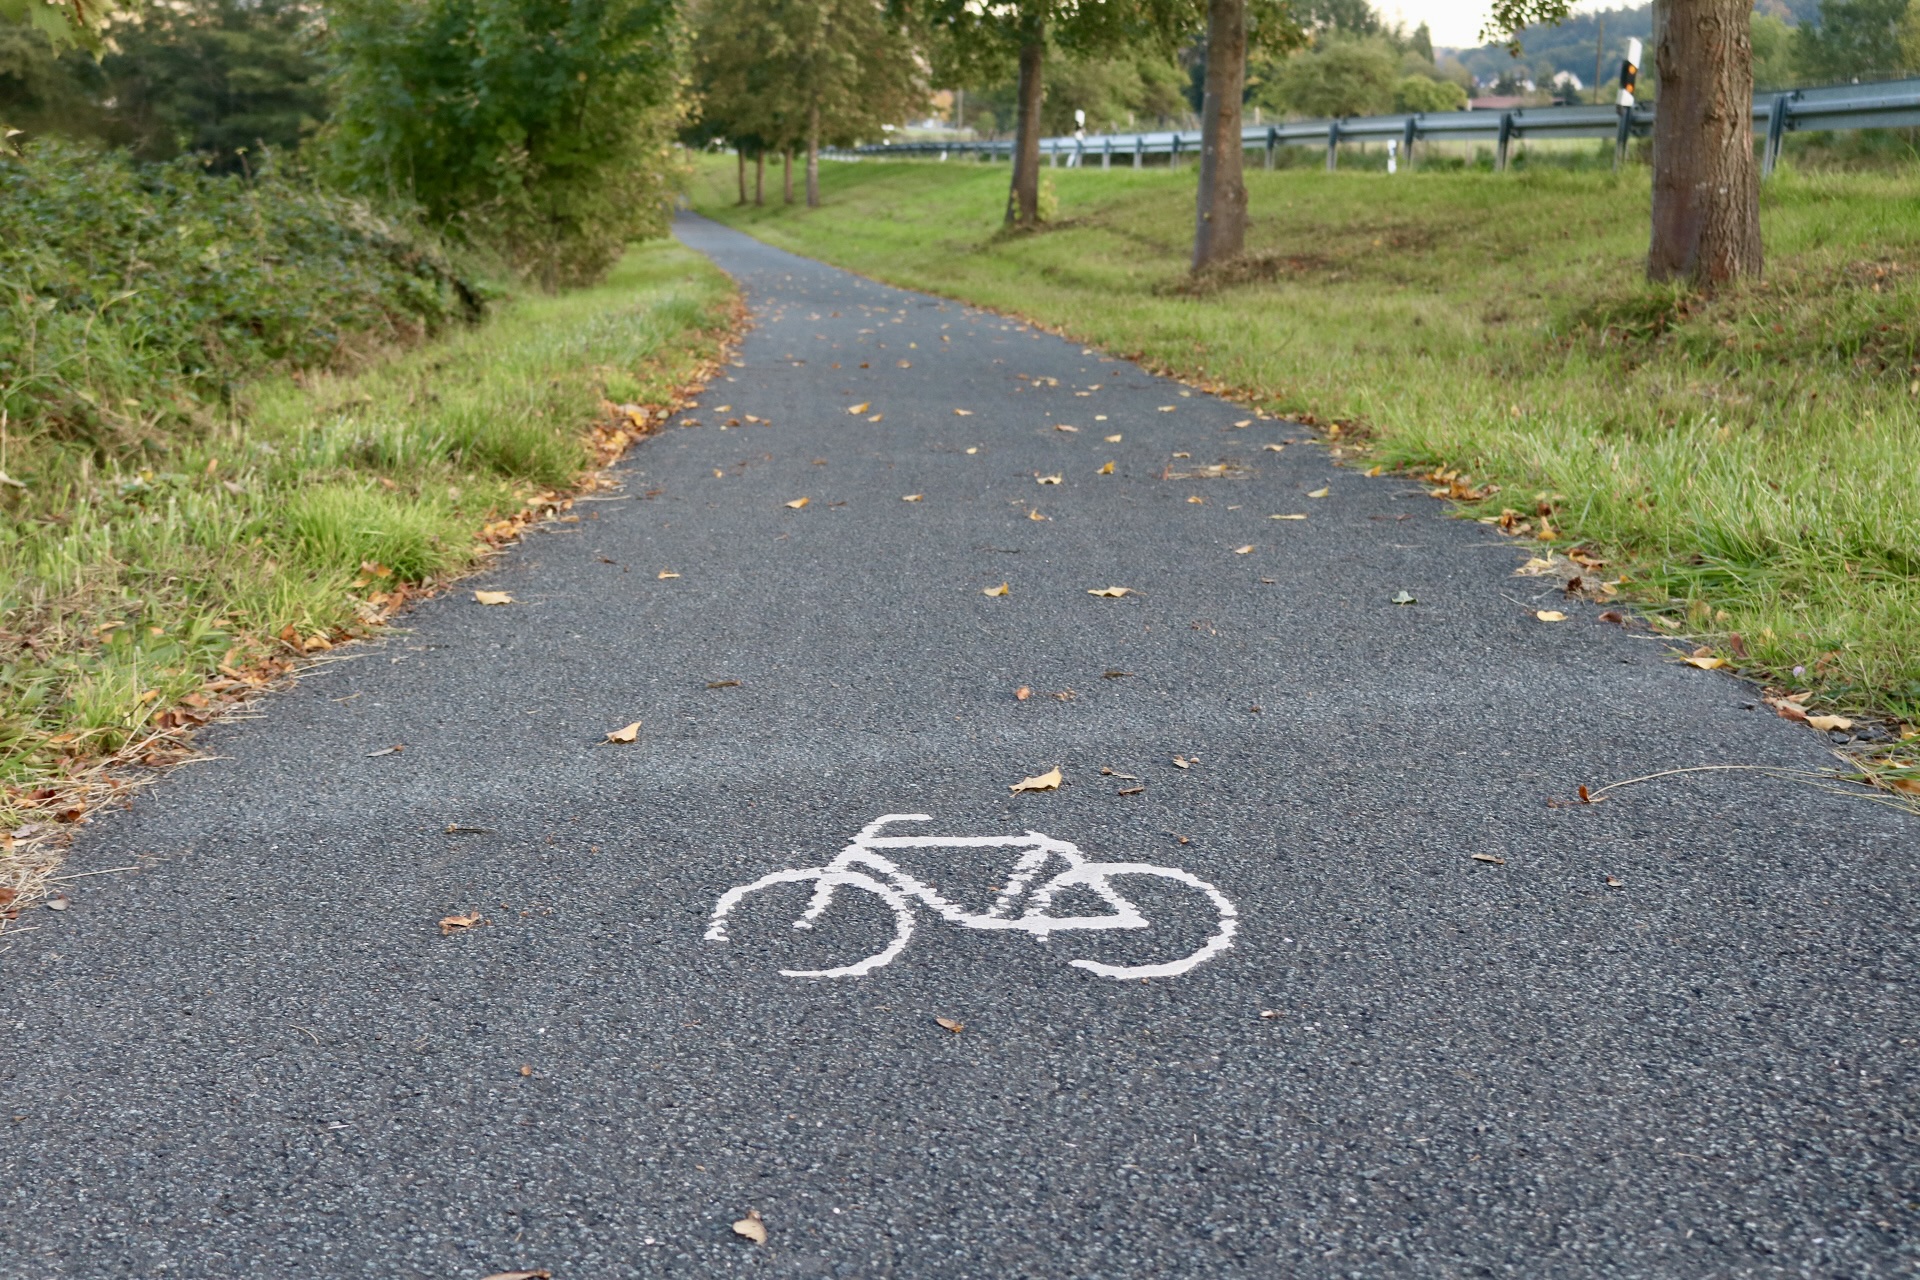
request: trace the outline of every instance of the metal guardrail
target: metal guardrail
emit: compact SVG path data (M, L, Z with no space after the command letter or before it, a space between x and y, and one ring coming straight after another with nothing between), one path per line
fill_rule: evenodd
M1280 146L1325 146L1328 170L1336 169L1340 142L1397 142L1400 153L1411 159L1415 143L1430 141L1489 141L1495 144L1495 168L1504 170L1513 140L1568 138L1614 138L1617 165L1630 138L1650 135L1655 112L1651 104L1627 109L1604 106L1559 106L1314 120L1247 126L1242 135L1245 150L1263 150L1269 169ZM1763 174L1774 171L1786 132L1920 126L1920 78L1894 81L1769 92L1755 96L1752 115L1765 140ZM1172 165L1201 149L1200 132L1162 131L1155 132L1041 139L1040 149L1052 165L1111 167L1116 158L1138 169L1148 156L1167 156ZM832 152L841 156L978 156L990 160L1012 159L1012 140L962 142L919 141L873 145Z

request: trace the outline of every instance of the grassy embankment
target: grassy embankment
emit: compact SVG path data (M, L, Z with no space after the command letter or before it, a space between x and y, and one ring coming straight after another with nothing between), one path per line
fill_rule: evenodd
M1238 269L1193 287L1184 279L1192 220L1193 172L1050 170L1060 207L1052 229L1018 238L997 235L1007 173L1005 166L897 162L823 165L824 208L735 209L731 163L704 162L697 181L696 206L773 242L893 282L1015 314L1279 413L1338 428L1343 452L1451 478L1454 494L1500 487L1465 510L1568 546L1597 547L1663 629L1715 650L1751 676L1816 695L1832 707L1920 722L1920 171L1821 177L1782 173L1762 196L1768 276L1706 305L1641 281L1650 188L1644 173L1385 173L1251 172L1251 255Z
M111 247L96 263L84 238L30 263L8 262L12 329L0 323L0 384L10 419L0 457L0 713L0 834L0 868L0 890L31 885L52 862L47 837L115 786L100 764L168 761L191 729L314 653L373 628L422 585L468 567L664 414L611 406L667 406L717 353L729 320L732 286L703 259L664 241L632 249L605 284L560 295L511 297L476 326L457 320L460 288L430 250L366 219L356 230L324 196L300 210L248 209L245 193L156 190L150 173L136 179L103 229Z

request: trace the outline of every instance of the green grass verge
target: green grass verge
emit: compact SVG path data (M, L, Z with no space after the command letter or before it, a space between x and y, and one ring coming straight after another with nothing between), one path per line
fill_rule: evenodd
M1271 411L1336 425L1389 466L1457 470L1501 490L1467 510L1478 517L1549 510L1561 544L1600 547L1638 601L1757 677L1816 691L1835 706L1920 721L1920 173L1776 176L1762 196L1767 278L1705 305L1641 281L1650 189L1644 172L1385 173L1251 172L1252 226L1247 261L1196 288L1185 279L1193 205L1192 171L1049 170L1060 204L1057 224L1038 235L999 235L1007 168L970 163L823 164L824 207L735 208L731 161L705 161L695 183L696 206L774 243L896 283L1016 314L1194 381L1231 389Z
M208 706L205 685L242 687L246 679L216 679L220 667L245 675L290 654L363 632L412 584L470 566L533 500L574 484L604 448L633 429L609 424L607 401L665 404L715 356L729 322L732 285L704 259L664 241L632 249L603 285L562 294L510 300L488 321L345 374L311 372L248 385L225 422L142 441L135 461L70 450L0 462L28 487L10 486L0 530L0 784L0 823L9 826L65 800L50 784Z

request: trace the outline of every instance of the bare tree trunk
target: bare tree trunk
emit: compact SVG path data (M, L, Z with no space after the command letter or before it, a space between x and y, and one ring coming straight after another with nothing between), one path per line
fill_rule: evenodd
M1202 144L1196 211L1197 215L1192 264L1194 272L1234 257L1243 252L1247 220L1247 195L1243 179L1242 103L1246 60L1246 0L1209 0L1207 59L1203 99Z
M789 146L783 153L784 172L783 177L783 197L784 203L791 205L794 201L793 170L793 149Z
M819 176L819 155L820 113L818 102L809 105L808 130L806 145L805 174L805 188L806 204L809 209L820 207Z
M748 202L746 176L746 161L744 150L736 147L738 178L739 206L745 206Z
M1042 76L1045 48L1043 27L1030 32L1029 41L1020 48L1018 64L1017 116L1013 171L1005 219L1008 226L1032 227L1039 223L1039 147L1040 113L1043 93Z
M754 192L753 203L755 207L763 207L763 196L765 157L763 152L756 152L755 163Z
M1667 0L1665 20L1656 45L1658 95L1654 126L1652 230L1647 272L1653 280L1680 280L1703 290L1739 277L1760 275L1763 259L1758 216L1758 175L1753 149L1751 111L1753 81L1749 0Z

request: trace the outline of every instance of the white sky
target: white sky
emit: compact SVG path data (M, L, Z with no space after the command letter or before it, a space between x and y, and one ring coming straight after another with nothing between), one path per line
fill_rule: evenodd
M1389 21L1404 20L1410 31L1422 21L1428 22L1434 45L1460 48L1472 48L1484 43L1478 34L1490 7L1486 0L1375 0L1376 7ZM1584 12L1630 5L1635 0L1584 0L1574 6L1576 11Z

